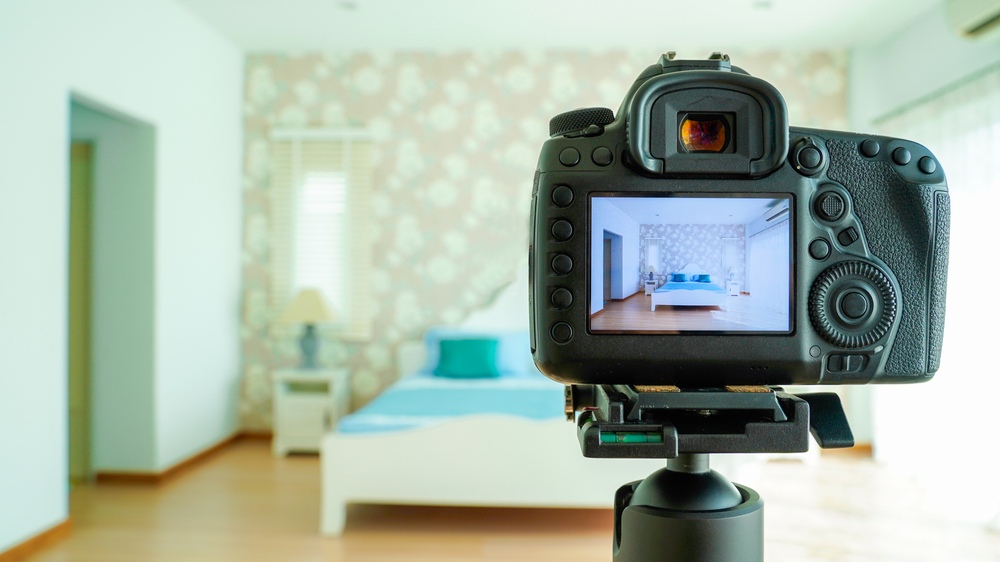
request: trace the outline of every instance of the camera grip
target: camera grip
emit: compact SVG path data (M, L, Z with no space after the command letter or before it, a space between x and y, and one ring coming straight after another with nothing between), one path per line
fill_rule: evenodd
M864 229L870 251L885 263L895 275L900 286L902 303L898 330L885 367L886 375L898 377L917 376L935 372L938 368L943 337L950 212L949 196L942 186L913 184L905 181L887 163L865 159L859 153L857 143L839 139L829 139L826 144L832 160L827 177L842 184L853 199L855 212Z

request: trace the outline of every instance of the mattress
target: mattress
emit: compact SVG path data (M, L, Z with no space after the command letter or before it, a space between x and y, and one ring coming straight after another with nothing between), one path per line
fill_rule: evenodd
M359 434L408 430L432 426L459 417L484 414L505 415L536 420L560 419L564 417L564 386L546 378L537 372L491 378L471 379L452 379L419 373L404 378L389 388L361 409L341 419L335 431L341 434Z
M712 283L688 282L666 282L655 290L656 293L661 293L679 290L702 290L722 294L727 294L719 285Z

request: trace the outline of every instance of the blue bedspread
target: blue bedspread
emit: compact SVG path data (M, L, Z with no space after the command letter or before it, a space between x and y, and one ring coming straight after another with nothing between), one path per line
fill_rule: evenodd
M479 414L506 415L539 420L563 417L564 386L537 373L479 379L451 379L418 373L402 379L361 409L341 419L336 428L337 433L352 434L407 430L435 425L458 417Z
M705 290L711 292L724 294L727 292L718 285L714 283L686 282L667 282L654 290L657 293L667 292L677 290Z

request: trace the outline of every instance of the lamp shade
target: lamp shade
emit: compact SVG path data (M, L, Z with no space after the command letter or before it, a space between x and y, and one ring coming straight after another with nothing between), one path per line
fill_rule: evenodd
M319 289L303 289L298 293L293 301L279 319L279 323L303 323L311 325L335 320L335 317Z

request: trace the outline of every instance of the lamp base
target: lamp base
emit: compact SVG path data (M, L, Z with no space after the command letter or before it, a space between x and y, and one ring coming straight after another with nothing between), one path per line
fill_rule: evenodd
M319 344L314 324L306 324L305 331L300 339L300 347L302 351L302 361L301 368L308 369L316 369L316 355Z

